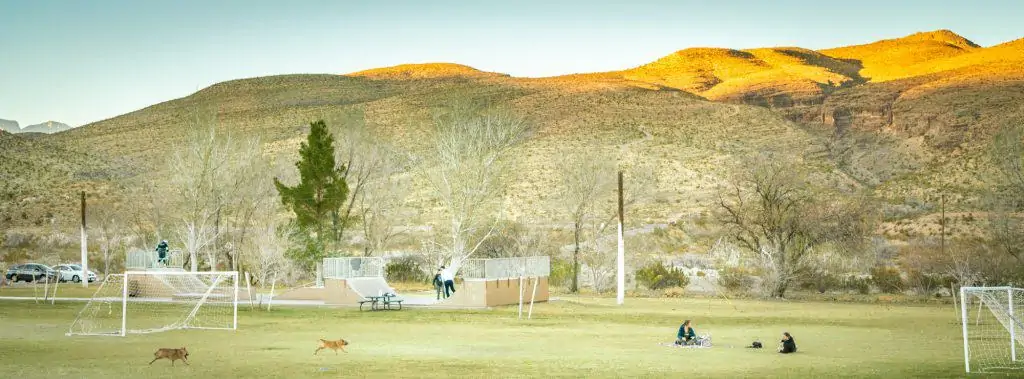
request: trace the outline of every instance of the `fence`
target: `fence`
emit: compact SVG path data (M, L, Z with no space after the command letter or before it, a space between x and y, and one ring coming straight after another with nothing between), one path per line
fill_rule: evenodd
M169 267L182 268L184 263L184 256L179 249L168 250L167 263L165 264L158 262L158 253L154 251L134 250L130 251L126 254L125 269L143 269L165 267Z
M466 261L463 265L460 271L463 277L469 279L503 279L525 277L545 277L550 276L550 258L547 256L535 256L533 257L511 258L479 259L471 259Z
M385 264L383 259L378 257L340 257L336 258L325 258L323 262L325 278L346 278L369 277L383 277Z

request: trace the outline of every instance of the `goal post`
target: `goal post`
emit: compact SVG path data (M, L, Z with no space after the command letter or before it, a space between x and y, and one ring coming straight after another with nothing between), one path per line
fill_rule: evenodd
M1017 372L1024 371L1024 289L1005 286L1000 287L961 287L960 292L961 301L960 306L965 368L966 372Z
M129 271L122 274L112 274L107 276L91 299L87 302L69 328L68 335L105 335L124 336L129 333L150 333L178 329L220 329L237 330L238 272L189 272L177 270L162 271Z

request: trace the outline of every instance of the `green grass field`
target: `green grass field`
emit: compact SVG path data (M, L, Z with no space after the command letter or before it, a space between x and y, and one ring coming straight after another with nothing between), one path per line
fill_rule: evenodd
M239 331L177 331L122 337L67 337L63 334L83 303L38 305L31 301L7 301L0 303L0 372L9 378L64 377L80 378L197 377L410 377L439 376L480 377L795 377L803 378L846 377L963 377L961 333L951 306L738 301L695 299L628 299L627 306L615 307L614 300L601 298L575 298L536 305L533 320L516 320L516 307L474 311L411 309L388 312L363 312L348 308L281 308L268 312L239 307ZM683 319L693 319L698 333L711 333L716 347L709 349L678 349L658 346L673 339L678 325ZM166 359L147 365L157 347L189 347L191 366L172 366ZM312 355L318 338L350 340L349 353ZM791 331L800 346L798 354L782 355L773 352L782 331ZM767 350L744 349L756 337L766 342Z

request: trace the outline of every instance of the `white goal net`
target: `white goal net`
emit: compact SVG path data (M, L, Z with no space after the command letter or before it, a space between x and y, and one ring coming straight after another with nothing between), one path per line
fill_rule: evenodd
M112 335L123 336L129 333L148 333L179 329L237 329L238 272L139 271L108 275L97 291L71 324L68 335Z
M1016 372L1024 370L1024 289L1008 287L962 287L961 292L961 315L966 372Z

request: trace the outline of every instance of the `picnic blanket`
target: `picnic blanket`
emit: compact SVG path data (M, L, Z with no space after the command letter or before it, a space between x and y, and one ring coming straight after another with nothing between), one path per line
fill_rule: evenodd
M666 343L659 343L660 346L663 346L673 348L696 349L702 349L711 348L711 346L695 345L678 345L673 342L670 342Z

